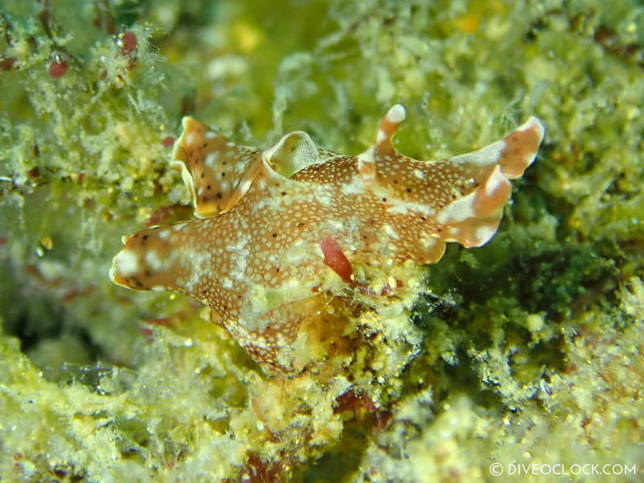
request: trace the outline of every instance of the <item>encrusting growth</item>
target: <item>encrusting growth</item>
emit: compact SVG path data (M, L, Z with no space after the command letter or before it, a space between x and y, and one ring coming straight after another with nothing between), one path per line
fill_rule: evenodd
M175 145L173 157L192 196L197 219L168 226L154 226L127 237L122 250L114 259L109 277L117 284L137 290L169 290L187 293L212 308L214 320L218 321L268 373L294 374L312 362L297 349L314 337L313 324L323 322L319 310L330 297L329 282L344 284L347 290L368 287L368 280L358 280L354 266L386 270L409 259L417 264L436 263L443 255L446 242L457 242L467 247L483 246L496 232L504 206L511 194L510 179L519 178L534 159L544 133L542 124L534 116L505 138L474 152L435 162L414 160L397 152L391 140L406 114L402 105L394 105L380 122L375 143L359 156L340 155L318 148L307 134L299 131L285 135L276 145L264 151L254 148L239 146L192 118L183 119L183 132Z

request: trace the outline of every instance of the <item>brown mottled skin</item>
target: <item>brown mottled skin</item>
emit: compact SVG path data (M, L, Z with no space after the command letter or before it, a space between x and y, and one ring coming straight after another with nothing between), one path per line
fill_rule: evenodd
M495 232L512 189L508 180L519 177L533 160L543 136L543 128L535 117L502 140L476 152L436 162L414 160L396 152L391 139L404 117L404 108L394 105L380 123L377 143L359 156L345 156L318 149L304 132L291 133L267 151L237 146L192 118L184 118L184 132L175 146L174 157L183 168L184 179L193 196L196 214L202 218L174 225L151 227L128 237L111 270L113 282L136 290L161 289L187 293L211 307L218 322L270 373L289 374L304 368L295 363L291 345L303 326L302 321L319 308L319 288L333 268L327 264L319 243L330 238L352 265L389 267L411 259L418 264L434 263L442 257L446 242L455 241L469 247L485 244Z

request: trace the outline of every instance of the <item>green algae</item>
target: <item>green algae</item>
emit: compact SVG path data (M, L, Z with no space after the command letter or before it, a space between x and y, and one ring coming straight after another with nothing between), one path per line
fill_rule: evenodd
M0 478L9 481L214 480L228 478L378 481L387 480L490 479L489 463L639 463L642 300L642 211L641 134L643 9L635 2L386 1L342 2L202 2L199 6L168 2L59 2L3 2L0 6L0 295ZM386 336L359 350L350 373L325 381L305 378L282 383L267 378L222 330L201 320L198 310L185 297L127 292L108 283L107 270L121 235L135 230L160 207L188 201L177 172L169 168L164 138L176 135L181 115L193 114L248 144L268 145L286 131L305 128L322 145L341 152L358 152L370 143L377 118L394 102L405 103L409 117L400 134L399 149L421 159L439 158L485 145L534 113L547 124L547 139L537 161L517 185L499 234L483 249L450 248L444 260L428 269L425 292L410 312L403 303L387 316ZM134 54L124 54L117 35L129 30L138 37ZM60 58L70 66L62 77L51 78L48 67ZM376 334L382 319L368 319Z

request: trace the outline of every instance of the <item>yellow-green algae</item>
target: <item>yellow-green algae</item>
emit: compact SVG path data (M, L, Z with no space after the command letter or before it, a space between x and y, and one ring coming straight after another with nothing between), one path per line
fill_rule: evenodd
M636 1L359 1L145 2L108 0L45 2L7 0L0 3L0 295L0 479L8 481L193 481L290 479L312 481L416 481L492 479L489 463L640 464L642 352L642 201L643 9ZM311 375L285 380L267 378L222 330L201 320L199 308L183 297L125 292L107 282L107 268L121 236L140 226L157 208L189 201L162 141L176 135L181 115L191 113L248 144L267 145L288 130L306 129L320 144L341 152L358 152L371 141L378 116L393 102L403 102L410 112L398 145L405 154L427 159L468 151L492 141L532 113L542 118L549 131L538 160L518 185L500 231L487 247L467 251L451 246L443 261L427 270L424 294L411 311L412 294L353 321L373 330L374 338L359 345L348 369L333 376ZM139 39L134 55L124 55L117 34L131 30ZM64 76L52 79L47 68L58 58L70 65Z

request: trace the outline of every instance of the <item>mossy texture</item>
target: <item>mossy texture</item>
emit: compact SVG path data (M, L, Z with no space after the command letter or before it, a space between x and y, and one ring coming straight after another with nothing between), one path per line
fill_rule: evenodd
M642 137L644 9L635 0L459 1L436 0L296 1L43 1L3 0L0 7L0 481L471 481L492 479L489 464L641 464L641 397L644 295L642 281ZM122 235L139 229L147 219L178 213L189 200L177 171L168 166L171 138L177 137L181 116L189 114L221 129L239 143L268 146L289 130L306 129L319 144L339 152L357 153L371 143L378 117L397 101L407 106L408 120L399 134L398 149L419 159L435 159L475 149L497 139L534 113L547 125L546 141L536 161L516 187L499 232L485 248L465 250L452 245L441 263L422 269L400 267L413 289L392 302L357 315L337 331L366 326L374 337L355 347L344 371L282 379L267 377L222 329L204 320L201 308L183 296L129 292L108 282L107 272ZM616 477L636 481L637 474Z

